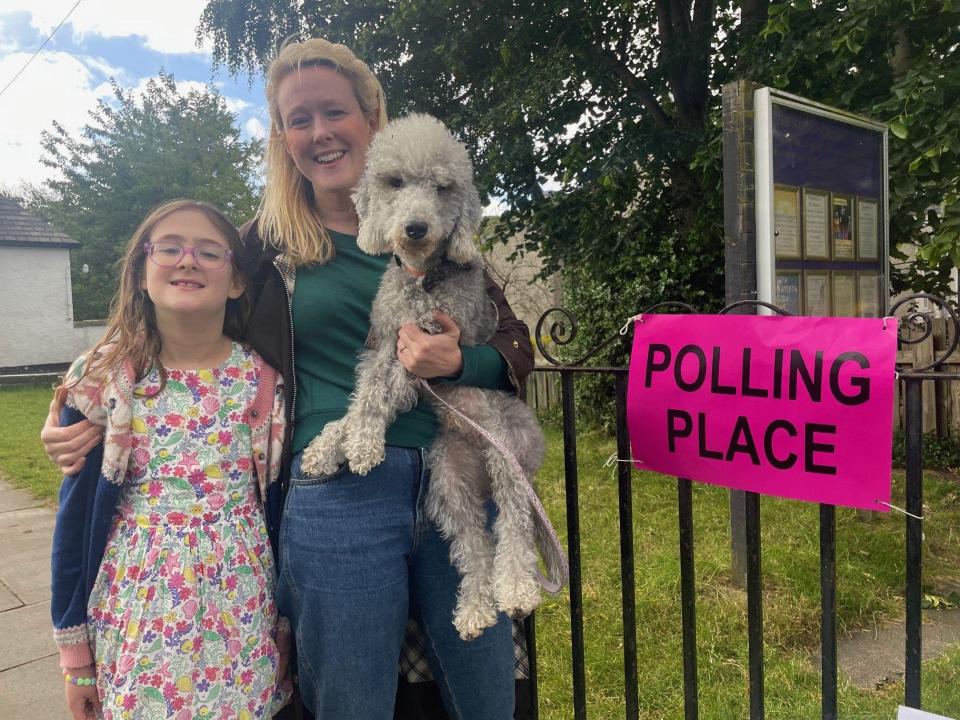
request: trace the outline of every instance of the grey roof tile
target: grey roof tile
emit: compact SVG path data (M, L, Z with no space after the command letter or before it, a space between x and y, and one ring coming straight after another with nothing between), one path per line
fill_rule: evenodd
M25 244L29 245L48 244L58 246L79 246L79 244L68 235L56 229L40 217L23 208L17 201L11 198L0 197L0 245L12 245Z

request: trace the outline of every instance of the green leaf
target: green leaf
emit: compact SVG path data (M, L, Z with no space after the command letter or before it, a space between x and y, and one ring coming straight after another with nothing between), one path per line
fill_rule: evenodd
M178 381L168 379L167 383L167 387L172 390L180 392L189 392L189 388L184 384Z
M907 138L909 133L905 124L899 120L894 120L889 124L890 131L898 138L902 140Z
M156 702L165 704L166 702L162 693L160 689L153 687L147 686L142 688L144 695L151 700Z
M213 702L219 696L221 688L219 684L214 684L205 699L208 702Z
M193 486L186 480L182 478L171 477L165 479L164 482L170 485L174 488L181 491L193 491Z

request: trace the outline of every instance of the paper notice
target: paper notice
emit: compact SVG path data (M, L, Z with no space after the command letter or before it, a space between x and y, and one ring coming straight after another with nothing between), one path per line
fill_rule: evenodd
M916 709L900 706L897 718L897 720L955 720L944 716L935 714Z

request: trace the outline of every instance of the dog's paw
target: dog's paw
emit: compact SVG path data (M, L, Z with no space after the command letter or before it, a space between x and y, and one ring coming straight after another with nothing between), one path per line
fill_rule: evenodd
M534 577L527 575L516 577L498 577L494 583L494 593L497 604L497 609L512 617L525 617L538 607L541 601L540 588Z
M463 604L456 607L454 614L453 623L461 639L467 641L479 637L486 628L494 626L498 620L496 610L493 606L480 604L476 605Z
M385 449L382 442L373 446L360 444L347 450L346 459L352 472L362 476L368 474L370 470L377 466L384 460L385 454Z
M322 433L314 438L304 450L300 469L307 475L317 477L334 473L345 459L341 446L341 428L338 421L327 425Z
M342 460L337 458L337 453L331 452L330 448L314 448L312 443L308 447L304 449L301 467L302 472L307 476L318 477L334 473L338 468Z
M351 471L359 475L365 475L373 468L380 464L385 456L385 442L383 434L355 424L351 424L345 429L346 439L344 446L344 454Z

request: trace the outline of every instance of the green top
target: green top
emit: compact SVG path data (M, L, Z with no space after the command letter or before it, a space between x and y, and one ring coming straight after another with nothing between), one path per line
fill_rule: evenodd
M391 260L391 255L370 256L358 249L355 236L329 231L337 253L332 262L322 265L301 266L297 270L293 299L294 355L297 388L292 451L299 452L321 431L327 422L341 418L345 414L355 382L355 369L368 334L370 310L383 272ZM505 361L492 346L484 345L473 347L462 347L464 365L460 376L449 381L455 384L507 390L511 388ZM399 415L387 433L387 444L405 447L429 447L437 430L437 419L429 404L422 400L412 410Z

